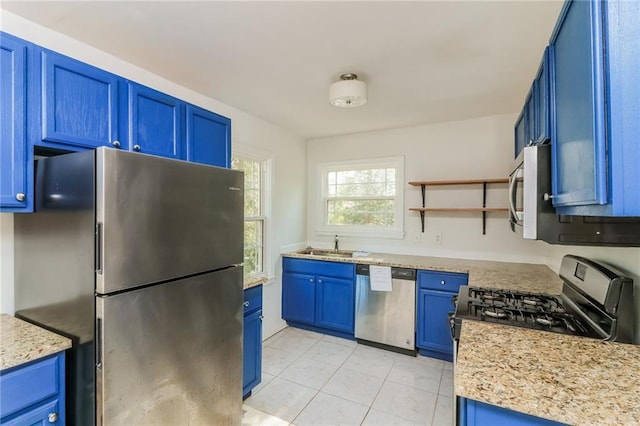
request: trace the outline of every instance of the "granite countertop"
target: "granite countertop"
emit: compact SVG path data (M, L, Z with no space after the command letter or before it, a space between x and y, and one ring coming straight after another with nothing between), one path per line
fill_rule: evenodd
M370 253L366 256L351 258L338 258L325 256L302 254L294 252L281 254L286 257L331 261L338 262L368 264L450 272L465 273L469 275L469 286L488 287L548 294L560 294L562 290L562 281L557 274L545 265L461 259L408 255L377 253Z
M454 381L456 395L544 418L570 424L640 424L640 346L602 341L593 339L474 321L463 321L457 356Z
M253 287L266 283L269 279L266 277L251 277L245 276L243 279L243 290L246 290Z
M71 340L19 319L6 314L0 314L0 370L7 369L13 367L54 354L61 351L71 348Z

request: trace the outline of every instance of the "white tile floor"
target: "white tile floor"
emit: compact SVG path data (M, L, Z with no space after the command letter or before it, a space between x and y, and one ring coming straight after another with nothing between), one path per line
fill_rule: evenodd
M274 426L287 425L303 426L308 425L336 426L349 425L424 425L429 426L452 425L453 372L451 363L419 356L415 358L358 344L352 341L293 328L287 328L263 342L263 369L262 382L244 403L243 426L264 425Z

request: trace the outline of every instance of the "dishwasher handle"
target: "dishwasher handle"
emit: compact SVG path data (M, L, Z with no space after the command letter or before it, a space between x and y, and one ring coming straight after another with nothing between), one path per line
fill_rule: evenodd
M416 281L416 270L407 268L392 267L391 270L392 279L396 279L412 281ZM366 264L356 264L356 275L363 276L370 276L370 265Z

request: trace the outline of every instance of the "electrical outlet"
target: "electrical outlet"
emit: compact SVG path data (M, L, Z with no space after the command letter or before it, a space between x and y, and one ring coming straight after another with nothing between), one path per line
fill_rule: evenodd
M437 232L434 234L434 238L433 240L434 244L438 245L442 244L442 234L441 232Z

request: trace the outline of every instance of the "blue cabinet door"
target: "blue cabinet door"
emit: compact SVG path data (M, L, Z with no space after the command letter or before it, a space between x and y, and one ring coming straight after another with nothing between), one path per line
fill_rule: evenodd
M316 276L316 325L344 332L353 333L354 329L355 289L353 280L343 279L324 276Z
M261 381L262 333L262 311L261 309L244 316L243 337L243 396L245 396Z
M120 80L117 76L83 63L49 51L42 51L41 58L42 85L41 90L41 132L41 141L35 144L65 149L92 148L103 146L113 146L114 141L118 141L118 85Z
M0 372L0 424L20 425L45 424L65 424L65 352L56 354L15 367Z
M548 47L544 53L538 72L534 81L534 92L535 124L532 136L532 140L538 144L550 139L549 119L550 107L549 84L549 76Z
M453 346L450 328L447 315L455 310L452 300L454 293L425 289L420 289L418 292L418 305L417 343L417 347L442 353L452 357L453 351Z
M0 37L0 181L0 211L6 212L13 211L25 211L33 206L33 199L27 190L33 171L33 161L27 161L26 132L26 66L27 44L3 33Z
M310 275L297 273L285 272L282 279L282 316L284 320L297 322L314 325L315 317L315 275Z
M195 106L186 104L186 130L187 152L187 160L222 167L230 167L231 157L231 120L227 118Z
M526 103L516 121L514 128L514 143L515 147L514 154L514 158L517 158L520 154L528 141L527 140L528 130L526 126L526 120L528 116L527 109L527 105Z
M165 94L133 82L128 82L128 138L131 149L139 152L171 158L182 159L182 148L184 139L183 128L184 102Z
M464 426L506 425L515 426L555 426L563 424L557 422L526 414L465 398L459 398L458 413L459 425Z
M54 399L27 411L1 424L4 426L47 426L64 425L64 422L60 416L60 405L58 400Z
M551 92L554 106L552 124L552 185L554 206L565 206L599 204L607 204L607 172L605 128L604 68L602 32L602 1L570 1L565 4L550 43Z

